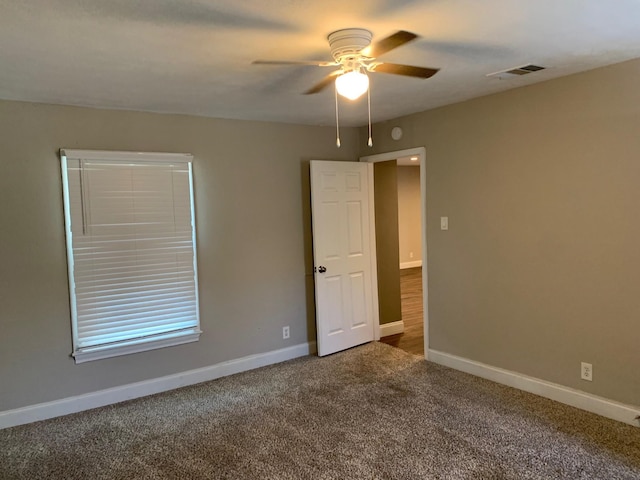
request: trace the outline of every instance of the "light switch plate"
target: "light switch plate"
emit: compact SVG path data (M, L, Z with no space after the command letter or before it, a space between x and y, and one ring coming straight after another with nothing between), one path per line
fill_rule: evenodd
M441 230L448 230L448 217L441 217L440 220L441 220L440 225Z

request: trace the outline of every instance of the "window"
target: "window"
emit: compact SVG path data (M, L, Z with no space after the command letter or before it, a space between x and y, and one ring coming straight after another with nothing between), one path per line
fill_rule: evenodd
M200 332L198 304L192 169L192 155L76 150L62 149L61 156L73 341L73 356L77 363L190 342L198 340Z

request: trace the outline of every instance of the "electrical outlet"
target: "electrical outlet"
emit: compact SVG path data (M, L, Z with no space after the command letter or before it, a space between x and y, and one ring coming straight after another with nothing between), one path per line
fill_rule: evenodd
M593 368L591 363L581 362L581 379L588 381L592 381L593 372Z
M412 252L409 253L409 258L413 258L414 257L414 253Z
M287 339L290 338L290 327L288 326L284 326L282 330L283 339Z

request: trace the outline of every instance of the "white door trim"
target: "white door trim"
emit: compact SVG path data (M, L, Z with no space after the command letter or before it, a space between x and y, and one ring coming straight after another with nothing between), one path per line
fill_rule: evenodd
M421 218L422 226L421 230L422 250L422 261L423 267L427 267L427 215L426 192L426 151L425 147L416 147L416 148L394 151L373 155L360 157L359 161L372 163L393 160L401 157L412 156L418 156L420 165L421 214ZM423 299L423 315L424 345L425 359L428 360L429 350L429 338L428 297L428 268L422 268L422 275ZM378 316L376 329L377 333L377 339L379 339L380 326Z
M379 308L378 286L377 277L377 261L376 238L374 188L374 170L372 164L368 170L369 192L369 215L370 233L369 237L370 245L371 277L372 286L373 316L374 341L379 341L381 337L380 327Z

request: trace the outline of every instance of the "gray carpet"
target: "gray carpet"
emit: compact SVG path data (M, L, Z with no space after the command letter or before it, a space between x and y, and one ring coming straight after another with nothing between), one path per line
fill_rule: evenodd
M179 390L51 420L0 431L0 479L494 479L640 479L640 429L629 426L424 361L398 349L377 342L324 358L307 357Z

